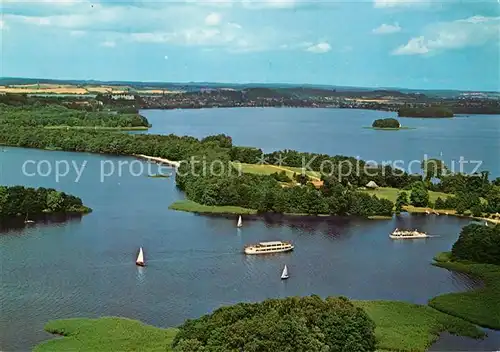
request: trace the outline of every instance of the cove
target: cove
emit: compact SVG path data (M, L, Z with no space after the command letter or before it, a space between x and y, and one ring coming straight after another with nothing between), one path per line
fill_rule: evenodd
M208 217L168 210L169 204L185 196L176 189L173 178L158 180L126 173L110 175L101 183L99 171L102 160L129 161L133 158L15 148L7 148L1 156L4 167L0 180L1 184L53 187L80 197L95 211L78 221L72 221L49 226L37 226L9 231L0 235L2 265L1 278L2 292L0 329L2 350L27 350L39 342L52 337L43 331L44 324L51 319L111 315L133 318L158 326L176 326L188 318L200 317L218 307L243 301L258 301L271 297L318 294L322 296L344 295L354 299L391 299L422 303L439 294L467 289L477 284L466 276L430 266L435 253L447 250L457 238L459 229L469 221L454 217L413 215L387 221L375 221L344 218L313 222L285 218L272 221L247 220L239 231L235 226L236 219ZM35 160L88 162L78 184L72 178L30 177L22 174L22 164L26 159ZM240 252L246 243L275 239L290 239L297 245L293 253L261 257L247 257ZM422 242L391 242L387 235L395 227L415 227L439 236ZM140 268L135 267L135 257L138 246L144 246L148 267ZM278 278L285 263L292 278L284 283Z

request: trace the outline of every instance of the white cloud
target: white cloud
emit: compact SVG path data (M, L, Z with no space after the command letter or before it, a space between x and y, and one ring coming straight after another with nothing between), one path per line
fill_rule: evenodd
M376 28L371 31L375 34L389 34L396 33L401 31L401 28L398 23L393 23L395 24L383 24Z
M393 51L394 56L395 55L412 55L425 54L429 52L429 48L428 48L424 37L420 35L420 37L410 39L408 43L399 47Z
M116 42L114 41L103 41L105 42L101 42L100 45L104 47L108 47L111 48L116 46Z
M331 47L329 43L325 42L321 42L316 44L308 46L305 50L309 52L316 53L325 53L331 50Z
M408 43L397 48L392 53L395 55L418 55L441 52L446 50L459 49L466 47L483 45L491 41L499 43L500 39L500 17L494 17L474 16L469 18L465 19L431 25L426 28L423 35L410 39Z
M433 1L431 0L374 0L374 7L379 8L384 8L405 7L426 6L431 5L429 4Z
M258 1L252 0L241 0L241 4L248 9L275 9L292 8L296 6L298 1L294 0L256 0Z
M221 21L222 16L218 13L210 13L205 19L205 24L209 26L214 26L218 25Z

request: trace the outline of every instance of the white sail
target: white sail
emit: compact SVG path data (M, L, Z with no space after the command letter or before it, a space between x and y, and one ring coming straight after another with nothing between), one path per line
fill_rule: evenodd
M237 227L242 227L242 219L240 215L238 219Z
M136 262L138 264L144 264L144 259L143 250L141 246L140 249Z
M287 279L289 277L288 274L287 266L285 264L281 277L283 279Z

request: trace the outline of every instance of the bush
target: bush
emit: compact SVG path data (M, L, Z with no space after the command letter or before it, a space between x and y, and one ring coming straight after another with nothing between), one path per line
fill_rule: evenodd
M412 186L410 197L410 200L412 205L418 207L425 207L428 205L429 201L429 193L425 186L426 185L422 182L415 182Z
M393 118L387 118L385 119L378 119L373 122L372 127L377 128L400 128L401 126L398 120Z
M452 253L453 259L468 260L480 263L493 264L500 265L500 225L492 226L487 226L476 224L471 224L464 227L461 232L459 238L452 248Z
M288 177L285 171L280 171L282 172L277 172L270 175L274 178L274 179L280 182L287 182L287 183L292 181L291 178Z
M188 320L181 326L173 344L175 351L192 352L211 351L284 352L306 351L310 352L335 351L351 351L362 352L375 350L374 323L361 308L357 308L347 299L330 297L324 300L317 296L308 297L291 297L283 299L269 299L259 303L241 303L233 306L220 308L210 315L206 315L196 320Z

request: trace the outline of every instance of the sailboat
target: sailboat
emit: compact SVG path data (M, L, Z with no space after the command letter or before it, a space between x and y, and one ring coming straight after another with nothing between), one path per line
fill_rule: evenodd
M285 265L281 275L281 278L282 280L290 278L289 277L287 267L286 265Z
M243 217L239 216L237 224L237 227L242 227L242 218Z
M25 222L26 224L33 223L35 222L33 220L29 220L28 217L28 212L26 215Z
M139 253L136 261L136 265L140 266L144 266L145 265L144 260L144 256L142 247L140 247Z

